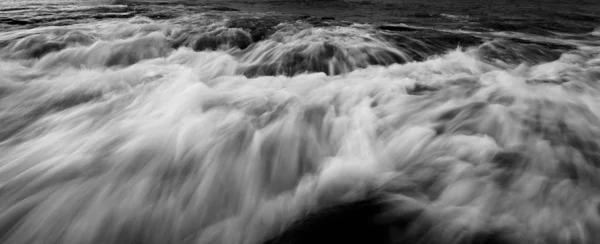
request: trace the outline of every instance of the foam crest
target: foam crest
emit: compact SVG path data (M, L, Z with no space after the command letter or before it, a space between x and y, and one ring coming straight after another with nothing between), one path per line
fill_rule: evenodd
M271 75L294 75L307 72L324 72L331 75L345 73L372 65L387 65L411 61L409 57L385 41L380 40L368 31L350 27L334 27L330 28L310 28L301 30L289 36L289 30L285 30L288 35L274 35L272 40L267 40L259 43L244 53L241 59L247 66L243 73L250 76Z

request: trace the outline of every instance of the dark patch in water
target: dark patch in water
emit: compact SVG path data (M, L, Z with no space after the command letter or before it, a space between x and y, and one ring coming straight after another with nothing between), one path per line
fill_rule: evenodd
M600 21L600 17L597 15L593 16L595 15L586 14L574 12L569 12L571 13L555 13L556 17L563 18L576 21L596 22Z
M540 35L545 36L552 35L552 33L539 27L534 24L529 23L525 23L522 21L513 21L492 20L488 21L482 21L479 25L485 28L492 29L498 31L504 31L521 32Z
M276 60L267 60L258 64L247 67L243 74L249 77L254 77L264 75L284 75L291 76L303 73L322 72L331 75L336 75L354 70L360 68L365 68L370 65L390 65L396 63L404 63L408 61L397 53L387 50L382 49L360 50L365 57L358 60L352 60L351 54L347 53L344 48L328 42L323 42L318 48L314 48L314 44L310 43L296 46L287 51Z
M11 25L25 25L32 24L33 22L26 20L22 20L10 18L4 17L0 17L0 23Z
M564 52L575 49L576 47L566 45L551 43L518 39L513 38L511 39L499 39L488 42L482 45L478 49L478 53L483 60L494 64L496 60L498 60L508 64L515 65L523 63L535 64L557 60Z
M232 8L224 6L218 6L214 7L210 7L207 9L217 11L234 12L241 11L238 9Z
M141 16L147 17L153 19L159 20L164 19L169 19L177 17L177 14L167 11L158 11L154 12L150 12L141 14Z
M523 136L527 137L540 138L548 142L553 147L563 151L563 153L557 153L557 160L561 169L557 172L563 173L562 177L586 184L596 185L600 183L597 174L600 170L600 146L596 140L600 133L596 128L582 128L570 118L576 118L584 121L588 124L597 124L599 120L590 109L584 105L575 105L561 104L548 100L533 100L528 102L530 103L530 109L520 118L520 122L526 129Z
M0 12L18 11L23 10L27 10L31 8L23 7L15 7L13 8L4 8L0 9Z
M389 244L393 243L454 244L515 244L522 243L514 239L514 231L504 228L485 229L485 228L467 230L457 224L451 222L446 226L440 226L440 220L435 216L429 216L424 209L402 201L388 201L385 196L376 196L367 199L324 209L308 215L295 223L278 236L267 241L263 244L298 244L323 243ZM460 232L454 235L442 237L442 233L445 229L449 229Z
M392 31L398 32L409 31L414 31L419 30L411 27L399 25L381 25L377 27L377 28L381 30Z
M559 78L561 79L529 79L525 81L526 83L531 85L546 84L559 85L568 82L568 80L564 78Z
M407 88L407 93L411 95L421 95L425 94L429 92L433 92L439 90L439 88L434 87L425 85L423 84L418 83L412 88Z
M445 53L449 50L455 49L459 47L467 47L482 44L483 40L477 37L465 34L457 34L431 30L417 30L411 31L407 29L383 33L383 36L388 40L396 44L402 51L410 56L414 61L422 61L433 55L437 55Z
M495 92L489 95L488 102L491 104L500 104L506 106L508 106L514 104L515 100L515 97L513 96L501 94L499 92Z
M241 32L234 32L232 33L209 35L201 36L197 39L193 45L193 49L197 51L210 50L216 50L222 46L233 47L237 47L241 49L244 49L249 46L252 42L250 38L247 33Z
M209 31L202 29L189 29L181 32L177 35L173 36L173 40L171 43L171 48L178 48L182 46L186 46L191 48L196 51L215 50L223 48L227 49L236 47L242 49L246 48L253 43L251 36L243 30L237 29L222 29L224 28L211 31Z
M525 166L526 159L527 159L523 152L517 151L506 150L498 153L493 156L492 161L494 164L501 168L510 169L516 169L521 168Z
M455 123L461 123L467 120L479 117L483 114L484 109L488 107L488 103L482 102L473 102L463 106L452 109L445 112L438 118L439 121L446 122L452 121Z
M35 46L34 48L30 49L31 51L30 55L35 58L39 58L51 52L53 52L61 50L65 48L67 44L56 42L48 42L41 45Z
M415 13L411 15L412 17L421 18L431 18L439 16L439 14L435 13L420 12L416 12L418 13Z
M287 229L280 235L263 243L268 244L298 244L321 243L387 243L387 230L384 226L375 222L375 217L384 211L385 207L379 200L374 198L334 207L310 214Z
M43 35L32 35L19 37L12 40L0 41L0 48L6 53L7 57L17 59L25 59L40 58L50 53L59 51L74 45L89 45L95 42L95 38L90 35L85 34L79 31L72 31L65 33L61 36L50 39Z
M554 43L539 41L528 40L524 39L515 38L511 38L507 40L509 40L512 42L522 44L529 44L541 46L548 49L555 50L569 50L576 49L576 46Z
M241 18L230 20L226 25L227 27L232 28L240 28L245 30L250 33L253 42L257 42L266 38L275 32L274 27L278 25L283 20L273 17L261 17L259 18Z

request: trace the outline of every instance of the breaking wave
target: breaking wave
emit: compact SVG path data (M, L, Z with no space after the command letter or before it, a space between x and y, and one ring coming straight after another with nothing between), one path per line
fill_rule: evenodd
M592 243L600 238L599 188L600 112L600 50L598 40L553 40L533 36L529 39L481 33L465 38L466 34L435 30L379 29L369 25L316 26L300 19L266 26L233 26L231 19L199 14L178 19L157 21L145 17L11 31L0 34L0 240L4 243L293 243L323 235L324 240L363 240L360 234L377 233L375 237L391 243ZM362 210L341 208L355 217L333 217L332 226L304 232L311 219L332 214L324 210L359 202ZM429 37L436 33L457 38L434 43Z

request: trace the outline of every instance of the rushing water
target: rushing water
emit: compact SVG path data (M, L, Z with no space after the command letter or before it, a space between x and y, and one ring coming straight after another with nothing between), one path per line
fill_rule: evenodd
M68 1L0 3L0 108L0 243L296 243L341 242L397 243L597 243L600 238L600 20L597 3L559 4L533 12L536 3L499 3L489 6L461 1L422 5L415 3L374 3L365 1L240 3L231 5L202 5L189 1L180 3L107 1L101 5ZM323 210L355 203L368 205L365 211L347 210L324 226L315 220Z

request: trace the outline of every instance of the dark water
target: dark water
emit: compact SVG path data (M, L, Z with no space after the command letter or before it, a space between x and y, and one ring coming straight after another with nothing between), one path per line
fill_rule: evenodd
M596 1L345 1L11 1L0 2L0 243L494 243L598 243L600 230L600 4Z

